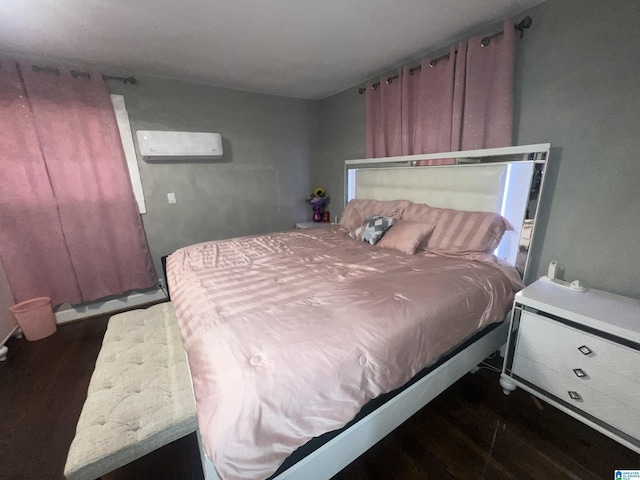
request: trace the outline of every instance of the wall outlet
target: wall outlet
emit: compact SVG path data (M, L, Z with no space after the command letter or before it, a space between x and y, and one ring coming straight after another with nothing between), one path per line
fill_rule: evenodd
M175 204L176 202L176 197L175 193L172 192L167 194L168 203L171 204Z

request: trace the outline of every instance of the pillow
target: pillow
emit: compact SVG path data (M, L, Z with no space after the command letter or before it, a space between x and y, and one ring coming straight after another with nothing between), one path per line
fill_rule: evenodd
M349 236L354 239L367 242L372 245L375 245L383 236L388 229L396 222L395 218L378 215L375 215L368 218L354 231L350 232Z
M414 255L421 242L433 232L435 225L431 224L416 222L405 220L399 220L393 227L388 230L376 246L385 248L394 249L409 255Z
M500 243L505 231L512 231L513 228L506 219L497 213L489 212L477 212L431 207L425 204L412 204L404 210L402 220L417 221L436 225L432 234L419 245L418 249L436 253L484 252L489 253L494 251Z
M379 215L387 217L393 217L397 220L401 217L404 210L411 202L404 200L399 200L383 201L363 199L353 199L347 204L343 213L339 220L339 224L344 226L349 230L353 230L357 228L362 224L364 220L374 215Z

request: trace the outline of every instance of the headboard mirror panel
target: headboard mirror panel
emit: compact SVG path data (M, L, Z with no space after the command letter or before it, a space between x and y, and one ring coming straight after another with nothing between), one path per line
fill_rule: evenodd
M506 232L495 254L500 258L514 265L524 278L527 269L529 247L535 228L535 217L544 179L545 167L551 144L533 145L480 150L370 159L352 160L345 161L345 203L354 198L385 200L404 199L436 207L475 211L490 211L500 213L514 226L514 232ZM444 159L455 159L455 165L426 166L416 165L421 160Z

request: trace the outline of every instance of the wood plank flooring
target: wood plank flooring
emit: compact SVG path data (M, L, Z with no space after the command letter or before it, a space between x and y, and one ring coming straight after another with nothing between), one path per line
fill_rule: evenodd
M498 374L488 369L474 375L468 374L386 438L337 475L335 480L421 479L517 480L536 479L612 479L614 469L640 469L640 456L519 389L507 397L503 395L498 384ZM65 461L107 323L108 316L93 319L62 325L52 337L35 342L15 338L8 342L9 358L0 364L0 409L2 432L0 439L0 480L61 480ZM201 480L202 476L195 434L184 438L106 476L102 480Z

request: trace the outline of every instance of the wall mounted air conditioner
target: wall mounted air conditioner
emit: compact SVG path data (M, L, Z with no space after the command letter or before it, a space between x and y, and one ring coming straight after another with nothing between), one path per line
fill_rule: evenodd
M140 153L145 161L149 162L158 161L179 161L217 159L222 158L223 152L221 135L217 133L162 131L150 131L138 130L136 134Z

